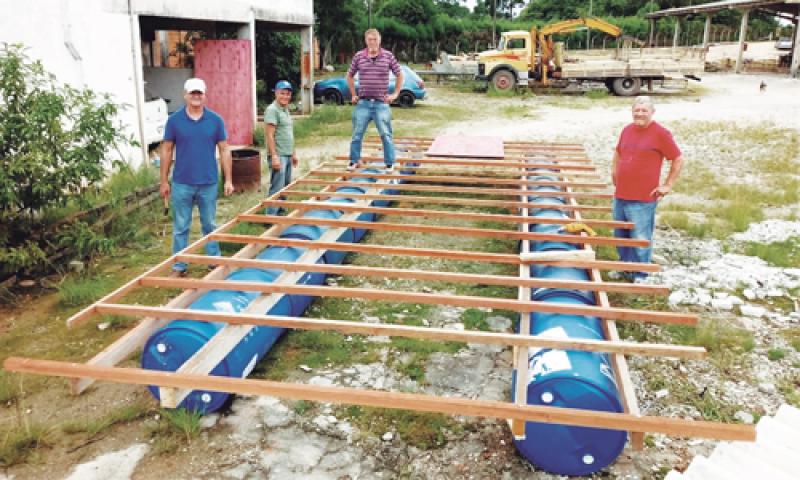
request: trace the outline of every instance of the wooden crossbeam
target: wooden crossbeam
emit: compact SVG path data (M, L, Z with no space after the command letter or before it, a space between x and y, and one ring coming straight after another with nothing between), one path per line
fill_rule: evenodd
M520 169L475 168L464 169L460 168L429 166L414 166L406 165L402 167L403 171L409 170L415 172L413 177L430 176L436 176L449 178L454 177L462 177L476 179L520 180ZM340 175L353 173L342 169L339 163L325 161L308 174L311 176L322 176L322 174L329 175L335 173ZM599 175L593 175L599 179L592 183L601 183L606 186L608 182L600 182ZM572 177L571 173L558 174L559 177ZM567 179L562 183L568 183ZM583 179L590 176L586 175Z
M655 312L633 309L563 304L553 302L525 301L497 298L377 289L266 283L223 280L209 280L182 278L154 277L144 277L139 282L141 286L193 289L244 291L267 293L279 293L312 296L343 298L358 298L376 301L388 301L464 307L500 309L523 313L538 312L590 316L623 320L671 324L697 325L697 315L666 312Z
M589 165L572 163L568 164L564 163L534 163L523 161L515 161L491 160L491 165L496 166L511 167L529 169L542 169L556 171L582 171L591 172L597 169L593 166ZM487 160L461 159L456 158L452 159L424 158L396 157L396 163L413 163L437 165L455 165L466 166L466 165L483 167L487 166ZM384 158L377 156L362 156L360 161L365 162L378 161L382 162ZM349 156L336 156L335 160L349 160Z
M498 207L510 209L526 207L570 211L582 210L588 212L611 212L611 207L588 205L561 205L539 204L524 202L501 200L466 199L458 198L448 198L437 196L385 195L381 194L360 194L348 192L322 192L287 189L281 191L281 196L292 197L313 197L324 198L337 197L359 199L371 199L388 200L415 203L485 207Z
M243 214L238 216L238 220L254 223L309 225L336 227L344 227L368 230L373 230L403 232L414 232L445 235L461 235L473 237L527 240L538 241L551 241L578 244L611 245L638 247L645 247L650 244L647 240L598 236L590 237L582 237L577 235L561 234L551 234L505 230L465 228L461 227L445 227L433 225L339 220L316 218L290 218L272 215L263 215Z
M234 393L244 395L258 395L325 402L351 404L375 407L497 418L507 418L618 430L655 432L669 435L751 441L755 440L755 429L753 425L741 425L648 416L637 417L625 414L540 406L521 406L503 402L431 396L419 394L359 390L352 388L294 384L268 381L204 375L181 374L132 368L92 366L76 363L8 357L3 364L5 370L20 373L67 377L88 377L111 382L145 385L156 385L184 389L198 389Z
M490 177L445 175L426 175L416 174L402 177L404 182L413 183L461 184L527 186L568 186L576 188L596 189L609 187L606 183L600 182L547 181L543 180L536 181L521 179L499 179ZM311 177L337 177L345 179L354 178L397 179L397 174L381 174L361 172L349 172L318 170L309 173Z
M695 359L705 358L706 352L704 348L687 346L620 341L610 342L602 340L576 339L560 339L535 336L476 331L458 331L450 329L388 324L377 324L316 318L270 315L258 315L224 312L114 304L98 304L100 313L134 317L151 316L172 320L189 320L236 325L269 326L283 328L324 331L334 331L345 334L382 335L437 341L447 341L525 347L554 348L568 350L632 354L647 356Z
M435 185L423 185L397 184L390 187L394 190L405 191L448 193L460 193L476 195L509 196L519 196L519 189L488 188L474 187L459 187ZM609 199L613 197L613 193L607 193L571 192L553 191L533 191L530 196L543 197L591 198ZM341 187L369 187L370 183L347 181L331 181L310 179L298 180L298 185L315 185Z
M507 264L527 264L550 265L562 267L587 268L596 268L607 270L658 272L660 268L657 264L594 260L561 260L553 261L549 260L527 261L522 260L517 254L501 254L467 251L386 246L337 242L326 242L232 234L211 234L209 239L223 242L281 246L305 248L312 248L373 254L382 254L408 256L416 256L463 261L480 261Z
M405 216L431 218L444 218L511 223L524 223L528 221L520 215L512 215L477 213L391 207L354 206L342 203L320 202L313 201L297 202L282 200L265 200L260 203L264 206L270 206L283 207L288 209L297 208L310 208L341 211L342 212L364 212L385 215ZM610 220L596 220L588 219L581 222L587 225L592 226L622 229L633 229L633 223ZM575 219L551 218L537 219L537 223L546 224L564 225L572 223Z
M463 283L478 285L521 286L532 288L560 288L593 291L610 291L637 294L666 295L670 292L666 286L647 284L635 284L620 282L596 282L530 278L525 279L512 276L431 271L411 269L399 269L327 264L313 264L254 259L244 259L198 255L178 255L177 260L188 263L207 265L220 265L238 268L280 269L289 271L318 272L337 275L413 279L418 280Z
M488 161L496 161L500 160L509 161L520 161L543 160L556 162L591 163L591 160L584 154L571 154L568 152L558 152L557 156L541 150L517 149L513 149L504 148L504 155L501 157L471 156L465 156L428 154L429 147L425 146L412 146L400 147L396 146L395 151L407 154L410 153L414 154L421 153L423 158L442 158L469 159L484 158ZM362 155L371 156L382 155L383 148L381 144L375 145L364 145L362 149Z

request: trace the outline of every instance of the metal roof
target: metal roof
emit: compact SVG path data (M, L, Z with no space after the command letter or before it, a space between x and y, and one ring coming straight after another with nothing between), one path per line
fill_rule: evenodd
M712 13L729 9L755 9L759 8L774 11L788 13L797 16L800 9L800 0L726 0L684 7L679 7L657 11L646 14L646 18L653 19L674 16L681 16L702 13Z

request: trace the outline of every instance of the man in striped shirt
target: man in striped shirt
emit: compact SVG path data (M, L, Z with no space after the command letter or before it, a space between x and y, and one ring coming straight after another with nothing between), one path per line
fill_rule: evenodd
M381 38L377 29L369 29L364 33L366 48L356 53L353 59L346 78L351 95L351 102L356 105L352 118L353 129L348 170L360 167L361 152L363 137L370 121L374 122L382 141L384 161L387 171L393 172L395 155L392 139L392 132L390 104L395 101L403 83L403 73L397 61L392 53L380 47ZM390 75L390 71L394 73L396 79L394 93L387 94ZM356 93L354 76L359 73L359 87Z

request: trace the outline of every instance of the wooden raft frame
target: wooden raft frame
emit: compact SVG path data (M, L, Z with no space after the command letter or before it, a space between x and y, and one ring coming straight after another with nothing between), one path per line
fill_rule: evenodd
M514 435L524 434L525 420L630 431L633 447L642 448L643 432L732 440L754 440L754 427L640 415L624 355L664 356L689 359L704 357L704 348L620 341L614 320L697 324L694 315L610 307L606 292L666 295L664 286L603 282L599 272L603 269L658 271L658 266L578 258L553 260L524 259L521 255L335 242L346 228L530 240L554 240L578 243L591 252L591 245L641 245L618 238L535 234L528 231L528 210L536 208L559 208L587 225L606 228L632 228L629 223L582 217L586 214L609 211L608 206L580 205L575 198L608 198L608 194L579 193L574 189L597 189L605 185L584 180L582 176L594 170L580 145L525 142L505 142L505 159L398 158L398 170L415 169L407 184L394 184L397 174L344 172L343 162L326 162L277 194L255 206L66 320L69 327L77 327L99 313L142 317L141 321L118 340L84 364L9 357L3 364L7 371L70 377L74 394L82 392L95 380L159 386L163 407L176 407L192 389L251 394L462 415L482 416L509 419ZM431 340L512 345L518 378L527 378L527 350L534 347L610 353L625 410L623 414L526 405L527 384L520 381L512 403L218 377L207 375L253 327L264 325L367 335L390 335ZM526 335L378 324L329 319L265 315L284 293L510 310L525 313L537 311L592 315L604 319L606 340L556 339ZM174 318L228 324L176 372L161 372L115 366L141 349L151 334ZM515 299L295 284L304 272L510 286L519 288ZM326 250L388 255L419 256L456 262L495 262L519 266L519 276L488 275L315 263ZM238 314L189 310L188 306L209 289L244 290L262 293L242 312ZM356 221L361 213L408 217L508 223L509 230ZM531 301L530 289L556 287L594 291L597 306L573 306ZM176 288L184 291L161 307L125 305L119 301L136 288ZM530 265L534 263L590 269L591 281L567 281L530 278ZM223 281L231 270L247 267L280 269L284 271L272 284ZM295 263L253 259L267 245L293 246L308 249ZM290 224L311 224L330 227L318 241L276 238ZM161 277L178 260L191 264L217 266L202 279ZM239 243L244 247L231 257L209 257L195 253L211 240ZM548 192L530 192L538 184L565 188L555 194L568 199L568 205L537 204L528 199ZM240 223L272 224L261 236L228 234L233 227ZM527 180L527 168L549 168L561 179L547 183ZM338 220L299 218L306 210L329 208L344 212ZM355 176L375 179L375 183L354 183L369 188L365 194L337 193L335 188L355 184L348 180ZM432 139L407 137L394 139L405 151L424 151ZM375 207L368 204L375 199L402 201L415 207ZM280 206L290 211L286 217L260 214L266 206ZM504 207L510 214L470 213L469 208ZM332 205L324 201L333 197L351 197L355 203ZM466 211L453 212L437 210L430 205L458 205ZM411 195L386 195L380 191L388 187ZM528 315L521 315L521 332L529 332ZM433 196L444 192L471 195L467 198ZM458 176L447 175L449 166L462 167ZM379 144L375 138L366 139L365 150ZM565 224L564 220L544 220L552 224ZM517 200L496 200L491 197L513 197ZM453 184L480 185L458 188ZM314 179L334 176L334 181ZM523 254L529 242L522 241ZM410 161L419 167L403 166ZM366 156L363 161L382 158Z

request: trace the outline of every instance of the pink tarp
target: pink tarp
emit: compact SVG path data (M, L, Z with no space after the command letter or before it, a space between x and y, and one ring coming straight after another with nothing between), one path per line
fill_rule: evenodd
M502 137L482 136L438 135L425 154L429 156L467 157L504 158L504 149Z

